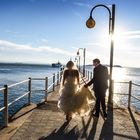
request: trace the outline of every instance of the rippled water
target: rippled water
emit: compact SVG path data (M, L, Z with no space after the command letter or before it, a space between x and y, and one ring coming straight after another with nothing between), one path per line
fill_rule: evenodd
M140 68L119 68L117 69L118 68L114 69L114 74L113 72L114 78L114 80L117 81L123 81L128 82L126 81L131 81L136 84L140 85ZM114 89L116 93L123 93L128 94L129 92L129 84L123 84L115 83ZM114 99L117 103L121 104L126 105L128 104L128 96L124 95L120 95L120 96L117 94L114 95ZM138 86L132 85L132 95L133 95L139 98L140 100L140 86ZM131 105L134 107L140 112L140 101L137 100L133 98L131 98Z
M0 88L4 86L5 84L9 85L28 79L29 77L36 78L43 78L52 76L52 74L58 72L59 70L59 68L53 68L49 65L34 65L16 64L0 64ZM28 91L28 83L25 83L11 88L9 88L8 101L10 102L22 95L26 92ZM9 112L10 116L13 114L24 105L28 102L28 99L26 95L25 97L16 102L9 107ZM31 102L38 103L44 98L44 92L33 92L31 96ZM37 89L44 89L45 87L45 81L32 81L32 90ZM0 91L0 108L3 107L3 93L4 92ZM2 122L3 113L1 111L0 114L0 122ZM52 78L50 78L49 81L49 86L52 82Z

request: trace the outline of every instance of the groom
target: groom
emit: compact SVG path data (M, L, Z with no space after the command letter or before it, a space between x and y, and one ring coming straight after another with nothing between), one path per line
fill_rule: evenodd
M93 84L93 88L95 95L96 99L96 103L95 106L96 110L95 114L92 115L96 117L98 118L99 117L100 107L100 102L102 107L103 113L105 118L107 118L106 107L105 101L105 97L106 91L108 87L108 71L107 67L104 66L100 64L100 60L98 59L94 59L93 62L94 70L93 79L90 79L92 80L88 82L85 86L86 87L91 86L89 85Z

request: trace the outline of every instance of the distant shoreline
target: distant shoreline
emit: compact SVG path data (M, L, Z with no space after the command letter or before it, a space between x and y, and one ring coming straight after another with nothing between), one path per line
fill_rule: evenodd
M16 63L12 62L14 63L6 62L7 63L3 62L0 62L0 65L32 65L45 66L51 66L51 64L41 64L29 63Z
M115 65L112 67L118 67L122 68L122 66L120 65ZM110 66L106 64L102 64L105 66L110 67ZM94 66L90 64L87 64L89 65L85 65L88 66Z
M23 65L30 66L28 65L33 66L52 66L52 64L48 63L44 64L43 62L43 64L35 63L28 63L24 62L26 63L22 62L24 63L20 62L0 62L0 65ZM125 68L140 68L140 67L136 67L130 66L132 67L128 66L115 65L112 67ZM85 66L94 66L92 64L88 64ZM107 64L102 64L105 66L109 67L109 65ZM81 65L81 67L82 67L82 66Z
M123 66L119 65L115 65L112 67L119 68L133 68L140 69L140 67L137 67L131 66L132 67L128 66ZM106 64L102 64L105 66L110 67L110 66ZM87 64L89 65L85 65L88 66L94 66L91 64Z

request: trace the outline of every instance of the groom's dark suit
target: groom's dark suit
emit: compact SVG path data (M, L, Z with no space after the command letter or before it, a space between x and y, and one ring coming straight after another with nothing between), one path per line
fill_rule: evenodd
M95 93L96 99L96 116L99 116L100 107L100 103L101 103L104 115L106 115L106 111L105 98L106 89L108 88L108 71L107 67L104 66L100 64L94 68L93 79L86 84L86 86L91 86L89 85L93 84L93 89Z

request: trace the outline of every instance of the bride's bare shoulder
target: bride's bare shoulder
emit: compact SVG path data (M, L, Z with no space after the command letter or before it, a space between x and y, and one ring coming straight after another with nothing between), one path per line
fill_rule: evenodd
M75 69L73 71L77 73L79 71Z
M67 68L64 72L64 75L67 76L69 75L69 70Z
M67 68L64 72L64 73L68 73L69 71Z
M77 75L79 73L78 70L72 69L74 70L65 70L64 72L65 74L72 73Z
M80 75L79 74L78 70L72 70L74 71L74 75L76 76Z

